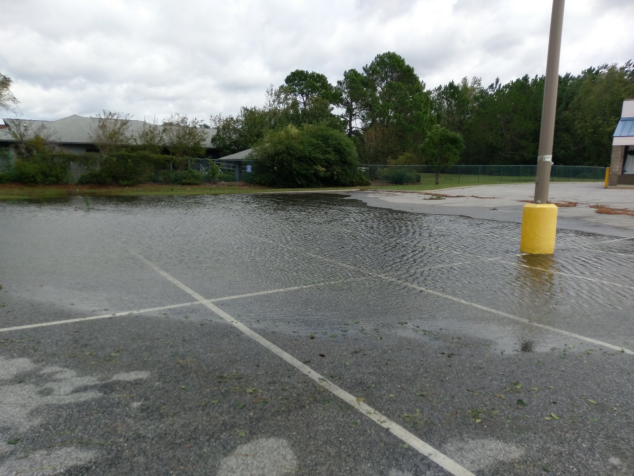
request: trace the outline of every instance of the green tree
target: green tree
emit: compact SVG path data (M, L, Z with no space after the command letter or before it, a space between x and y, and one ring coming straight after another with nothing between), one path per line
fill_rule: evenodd
M582 73L583 80L574 99L570 104L568 112L574 122L572 129L576 146L575 151L575 162L580 165L592 165L605 166L609 165L613 133L620 118L623 99L634 97L634 81L631 64L620 68L615 65L604 65L598 68L591 68Z
M432 106L432 113L437 123L447 128L452 131L461 133L465 130L470 119L474 106L476 100L483 90L480 78L474 77L471 82L471 84L465 76L458 85L451 80L446 86L440 86L434 89L431 94Z
M350 186L369 183L358 169L359 163L353 142L342 132L333 129L324 124L305 124L299 127L291 125L279 130L268 131L263 138L254 148L254 157L258 159L254 165L253 181L262 185L284 187Z
M158 155L166 146L163 128L155 122L151 123L144 121L142 130L138 132L135 141L139 148Z
M325 75L319 73L302 70L295 70L288 75L285 80L286 91L289 97L297 101L301 105L302 109L308 109L314 99L319 98L329 100L333 99L335 92L332 86Z
M207 139L207 133L205 129L201 127L202 122L196 118L190 119L185 115L174 113L163 124L163 131L166 145L170 153L178 157L199 157L203 156L205 151L201 144Z
M99 148L99 152L104 156L120 150L123 146L128 144L132 141L129 132L130 122L132 115L123 113L104 110L94 118L91 127L91 133L92 139L95 144Z
M498 80L486 89L477 93L469 118L462 131L466 145L462 158L462 163L473 164L532 164L536 162L544 83L544 77L533 77L526 76L503 85Z
M440 173L445 169L455 164L460 158L460 154L466 146L460 134L454 133L439 125L435 125L430 130L425 140L420 146L420 150L424 162L432 167L436 175L436 179L435 183L439 184Z
M339 116L345 123L347 137L352 137L361 131L363 117L367 114L369 84L366 76L360 73L355 68L344 72L344 79L338 81L336 87L337 94L336 96L337 104L343 111Z
M367 79L368 91L367 108L364 114L363 120L368 130L378 125L383 131L382 135L386 137L391 146L384 149L389 149L388 155L381 160L386 163L388 159L397 157L406 151L415 151L414 144L421 142L425 132L432 124L430 95L425 91L425 85L416 74L413 67L407 64L403 58L394 52L388 52L377 56L369 65L362 69Z
M301 70L297 70L290 73L285 79L285 84L279 88L279 94L283 99L282 104L289 122L296 125L324 122L333 128L342 130L343 126L341 120L336 116L332 114L334 104L338 103L338 91L331 85L323 74Z
M250 148L261 139L266 131L275 127L272 118L273 114L264 109L256 107L242 107L238 115L223 117L219 115L211 118L211 122L216 129L216 132L211 141L217 149L221 157L245 150Z

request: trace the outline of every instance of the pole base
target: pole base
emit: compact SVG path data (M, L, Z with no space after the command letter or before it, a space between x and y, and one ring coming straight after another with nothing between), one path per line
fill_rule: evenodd
M553 204L539 204L529 203L524 206L523 214L520 249L521 252L532 254L554 254L555 244L558 207Z

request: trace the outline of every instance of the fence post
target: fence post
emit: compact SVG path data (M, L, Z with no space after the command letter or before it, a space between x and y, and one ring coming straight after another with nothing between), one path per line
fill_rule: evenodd
M461 171L461 167L459 164L458 168L459 166L459 178L458 182L460 185Z

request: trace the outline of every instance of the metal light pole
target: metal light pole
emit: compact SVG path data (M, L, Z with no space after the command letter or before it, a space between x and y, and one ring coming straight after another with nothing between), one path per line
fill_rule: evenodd
M565 0L554 0L552 12L544 94L537 167L537 171L534 204L544 204L548 203L554 136L557 100L559 75L559 68Z
M534 203L530 203L525 206L523 212L522 228L520 250L525 253L536 254L554 254L557 219L557 206L548 203L554 136L559 75L559 65L565 0L553 0L545 84L538 156Z

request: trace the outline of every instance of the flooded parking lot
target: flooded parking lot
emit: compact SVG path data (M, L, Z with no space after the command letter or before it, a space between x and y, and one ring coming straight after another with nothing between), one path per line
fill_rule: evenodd
M98 198L0 203L0 474L206 474L233 475L334 474L402 476L419 475L634 474L634 318L634 239L560 230L554 257L519 254L520 224L452 216L416 214L369 207L359 201L322 193L154 198Z

